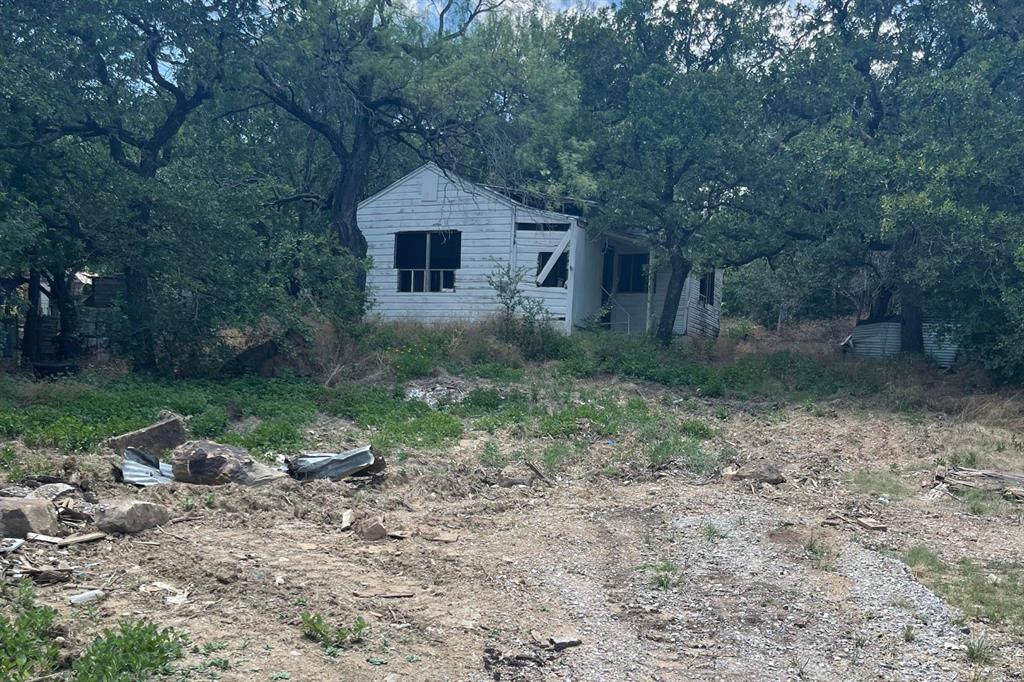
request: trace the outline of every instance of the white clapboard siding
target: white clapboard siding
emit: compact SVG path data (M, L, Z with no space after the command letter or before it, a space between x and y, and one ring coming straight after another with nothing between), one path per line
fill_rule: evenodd
M446 177L436 166L426 165L359 205L358 222L368 243L368 255L373 261L367 280L373 313L385 319L411 319L430 322L484 318L497 310L498 302L487 280L497 264L509 263L511 248L512 206L501 199L468 183ZM397 271L394 267L395 234L404 231L428 231L433 230L456 230L461 232L461 267L455 274L455 292L398 292Z
M554 252L567 233L560 231L517 231L515 235L515 266L524 269L526 276L520 288L526 295L542 300L549 314L556 319L564 319L568 311L568 288L542 287L536 285L538 254L542 252ZM571 243L564 252L569 255L571 248Z
M482 319L496 312L499 306L495 293L487 280L497 266L507 264L512 260L515 219L542 222L569 222L568 217L525 208L484 188L446 174L433 164L427 164L360 204L358 220L368 244L368 255L372 261L367 283L373 313L384 319L412 319L427 322ZM454 292L398 292L398 272L394 267L395 235L401 231L458 230L461 234L461 268L456 272ZM566 232L523 232L532 236L525 238L514 264L526 268L527 277L535 275L537 253L555 248ZM532 279L521 285L528 295L542 299L551 316L564 319L568 313L568 289L537 287ZM547 244L553 238L554 246Z

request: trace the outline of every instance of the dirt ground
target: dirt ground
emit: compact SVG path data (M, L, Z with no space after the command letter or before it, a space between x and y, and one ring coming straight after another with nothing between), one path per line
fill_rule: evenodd
M100 498L138 496L167 503L182 520L162 529L61 549L29 542L22 550L33 562L62 561L76 567L75 582L39 588L40 600L59 609L71 625L67 639L73 643L124 618L147 617L187 633L196 646L176 667L178 679L271 680L1024 680L1024 639L1014 626L969 619L926 587L899 557L910 547L925 545L946 561L1024 565L1024 530L1018 509L976 515L950 494L929 494L936 461L979 448L1020 470L1021 444L1012 434L936 414L905 417L838 403L811 407L737 403L703 402L685 407L715 423L713 447L725 450L739 463L762 459L777 464L787 482L763 487L715 476L700 478L671 467L628 479L600 476L586 460L531 484L503 487L479 464L485 436L472 433L444 452L389 464L387 475L375 482L280 482L264 488L200 488L177 483L139 491L100 479ZM302 636L301 613L320 612L330 623L349 624L361 616L371 625L364 641L333 656ZM383 515L386 527L400 536L369 542L341 527L344 510ZM891 476L910 491L902 500L864 491L853 482L864 469ZM823 519L834 513L879 519L888 529L874 532L848 524L824 526ZM103 587L110 597L92 608L69 607L67 597L88 587ZM994 650L991 663L971 662L966 647L981 638ZM617 444L596 438L589 452L604 458ZM553 635L581 642L556 652L547 641ZM334 420L322 428L345 429Z

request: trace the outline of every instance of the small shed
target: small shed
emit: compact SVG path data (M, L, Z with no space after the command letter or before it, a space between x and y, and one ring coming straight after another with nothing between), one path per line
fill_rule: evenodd
M866 320L858 321L852 333L842 344L844 348L852 351L855 356L872 360L891 359L896 358L902 351L902 338L903 320L897 316L881 320ZM949 325L933 320L924 322L922 326L924 353L940 367L949 369L955 362L960 348L952 337Z
M551 319L568 333L595 324L628 333L646 333L652 320L651 311L660 312L669 278L667 267L650 273L652 248L638 237L613 231L597 235L587 232L583 217L532 206L491 187L473 183L429 162L360 203L357 220L367 241L371 263L366 282L374 313L382 319L433 322L486 319L501 308L487 277L497 268L510 264L527 274L520 286L526 296L542 301ZM719 330L722 287L721 269L693 275L687 280L674 326L678 335L716 336Z

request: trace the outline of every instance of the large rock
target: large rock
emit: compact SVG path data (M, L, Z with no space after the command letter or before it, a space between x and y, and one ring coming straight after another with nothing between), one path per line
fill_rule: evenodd
M275 480L288 477L285 472L278 471L255 461L244 448L216 443L211 441L191 441L178 447L173 451L171 464L174 480L182 482L204 485L222 485L232 483L244 485L259 485Z
M146 451L154 455L159 455L186 442L187 438L187 431L182 417L171 413L164 413L163 418L159 421L149 426L108 439L105 444L118 453L123 453L126 448L131 447Z
M734 474L734 478L738 480L750 481L758 484L762 484L766 483L775 485L783 483L785 479L778 468L774 463L763 460L759 460L750 462L744 465Z
M23 538L29 533L36 533L44 535L55 535L59 532L58 517L55 507L49 500L41 499L7 498L0 498L0 537Z
M168 523L169 519L169 512L163 505L141 500L126 500L114 500L104 504L99 508L96 520L96 524L100 530L110 533L134 534L150 528Z

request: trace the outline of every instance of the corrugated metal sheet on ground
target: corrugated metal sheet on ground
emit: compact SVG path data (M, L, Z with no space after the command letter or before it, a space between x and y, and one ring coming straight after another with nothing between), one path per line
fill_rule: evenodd
M851 336L854 354L858 357L873 359L887 359L894 358L901 352L901 322L878 322L877 323L861 324L856 325Z
M951 336L952 329L947 325L936 322L925 322L922 326L924 353L940 367L949 368L954 364L959 349L958 345Z

